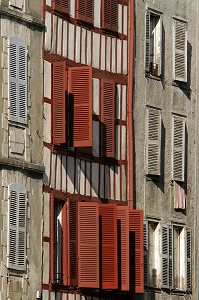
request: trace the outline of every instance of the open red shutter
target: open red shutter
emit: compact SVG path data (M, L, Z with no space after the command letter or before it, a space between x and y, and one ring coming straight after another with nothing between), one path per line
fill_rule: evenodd
M105 30L106 29L114 31L118 31L118 0L102 0L102 26Z
M101 154L102 156L113 157L115 156L115 82L111 80L103 79L101 79Z
M69 203L65 202L62 211L62 230L63 230L62 234L63 240L62 258L62 262L63 268L62 266L63 277L63 281L64 285L69 285L69 274L68 257L68 252L69 248L68 247L69 243L68 236L68 221L67 223L68 217L68 204Z
M77 286L78 280L77 282L78 277L77 268L77 256L78 258L77 251L77 241L78 237L77 226L77 202L75 201L69 200L69 246L69 271L70 275L69 278L69 284L72 285Z
M144 291L144 265L143 260L144 256L143 249L143 211L141 210L129 210L129 219L130 241L130 254L131 252L130 261L130 270L131 268L130 280L131 288L137 293L143 293Z
M97 203L83 202L78 202L78 231L79 235L78 244L78 286L80 287L95 288L99 288L99 207Z
M54 10L61 13L68 14L69 12L69 0L53 0L53 10Z
M78 19L86 22L93 23L93 0L78 0L77 3L77 17Z
M117 249L117 206L113 204L99 204L99 208L101 227L101 239L100 243L102 248L101 247L102 259L101 267L102 285L102 289L118 289L118 272Z
M53 128L52 132L53 134L52 139L54 144L66 143L66 85L67 87L66 82L67 78L66 73L66 65L65 61L60 61L62 62L55 62L53 65L52 76L53 92L52 113L52 118Z
M72 144L70 140L71 146L76 147L87 147L92 146L92 67L69 67L69 77L70 101L73 106L73 115L72 117L73 121L71 125L73 126L72 131Z
M119 283L119 289L121 290L128 291L129 289L129 207L127 206L117 206L117 216L118 222L117 226L118 232L118 263L120 268L118 271L118 276L120 276L118 281Z

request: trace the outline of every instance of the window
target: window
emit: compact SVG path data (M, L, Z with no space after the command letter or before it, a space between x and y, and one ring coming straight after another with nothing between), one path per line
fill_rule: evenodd
M52 4L53 8L53 10L63 14L69 14L69 0L53 0Z
M62 246L63 242L62 225L62 208L63 206L61 202L55 201L54 204L54 282L57 283L62 283L63 281L63 272L62 267L63 269L62 260Z
M115 109L116 91L115 82L111 80L101 79L101 97L100 118L101 123L100 126L100 140L101 156L111 157L114 158L115 154L115 120Z
M146 44L145 65L146 71L153 75L158 76L160 76L161 72L162 46L162 23L160 14L158 14L154 12L148 10L146 14Z
M8 65L9 69L9 93L8 91L9 99L9 120L14 121L20 123L27 124L27 46L22 40L17 37L13 37L9 39L9 61Z
M182 182L184 181L185 165L185 119L186 118L175 115L173 115L172 122L172 136L173 140L172 145L172 179L176 181L180 181Z
M77 10L76 8L77 14L77 19L78 19L85 22L90 23L92 24L93 22L94 2L94 0L77 0Z
M8 251L7 266L12 269L19 270L26 270L26 225L27 195L26 190L23 186L16 184L10 184L8 187L8 227Z
M118 30L118 0L102 0L102 28L113 31L117 32Z
M146 164L147 174L152 175L160 175L161 171L161 163L160 165L161 159L160 155L161 153L161 111L157 109L151 108L147 108L147 127L146 156Z
M173 20L174 24L174 31L173 29L174 34L173 53L173 74L174 80L183 82L187 82L187 23L175 19Z
M62 144L67 142L67 136L71 147L88 147L92 146L92 67L71 67L66 70L66 65L65 61L53 63L52 74L53 97L52 108L53 112L52 117L52 140L54 144Z

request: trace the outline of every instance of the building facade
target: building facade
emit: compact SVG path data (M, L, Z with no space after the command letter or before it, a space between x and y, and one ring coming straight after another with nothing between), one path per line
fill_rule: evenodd
M0 85L0 93L1 97L0 106L1 113L0 118L1 125L0 132L1 141L0 154L0 193L1 197L0 212L1 217L0 228L1 245L0 250L0 276L1 280L0 289L0 298L17 300L24 299L35 299L37 291L41 286L42 250L41 246L42 234L42 179L44 171L42 160L42 148L43 144L42 133L42 83L43 79L42 60L42 40L44 27L42 21L42 1L37 1L11 0L0 1L0 50L1 54Z
M133 174L132 170L133 160L132 127L132 97L134 13L133 2L124 0L104 1L91 1L73 0L67 1L45 0L44 7L45 31L43 48L44 68L44 161L45 169L43 191L44 228L43 233L43 262L42 293L43 299L122 299L132 297L137 293L143 293L143 211L133 209Z
M197 55L198 39L197 35L198 17L198 1L166 1L168 2L144 0L135 2L136 25L135 50L136 61L135 72L134 122L135 150L136 204L137 209L144 209L144 246L145 290L144 299L198 299L198 290L198 234L197 174L198 104L197 98L198 88L197 73L198 59Z

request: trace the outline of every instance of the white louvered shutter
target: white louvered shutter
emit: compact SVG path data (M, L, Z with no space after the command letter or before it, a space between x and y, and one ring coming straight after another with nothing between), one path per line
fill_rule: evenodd
M173 228L171 225L169 228L169 288L172 289L174 288L174 281L173 276L174 278L173 265Z
M144 247L144 285L147 286L148 284L148 274L149 276L148 271L148 221L144 221L143 230Z
M191 236L191 231L190 229L186 229L186 274L187 290L190 291L191 291L192 282L191 278L192 276L191 259L191 249L192 245Z
M26 190L24 187L17 184L10 184L9 187L9 196L8 219L8 268L19 270L25 270L26 266Z
M147 11L146 14L146 41L145 58L145 67L146 71L150 72L150 11Z
M177 116L173 116L172 123L173 138L172 161L172 170L173 180L184 182L184 174L185 154L185 118Z
M187 81L187 23L177 20L174 19L174 52L173 56L174 70L173 68L174 76L174 80L185 82Z
M152 108L148 108L147 111L147 143L146 156L147 170L147 174L154 175L160 175L160 165L161 139L161 111Z
M25 124L27 123L27 47L25 43L17 37L11 37L9 43L9 120Z
M164 288L168 288L169 286L169 226L165 224L162 224L162 287Z

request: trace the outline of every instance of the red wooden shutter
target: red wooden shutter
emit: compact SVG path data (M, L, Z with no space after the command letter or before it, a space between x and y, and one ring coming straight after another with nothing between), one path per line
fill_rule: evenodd
M77 17L78 19L89 23L93 23L93 0L78 0L77 3Z
M117 210L118 228L118 263L120 267L120 270L118 270L119 282L119 289L121 290L128 291L129 289L129 207L127 206L117 206Z
M118 0L102 0L102 27L106 29L114 31L118 31Z
M78 231L79 235L78 244L78 286L80 287L95 288L99 288L99 206L97 203L83 202L78 202Z
M129 213L129 219L130 241L130 249L131 255L135 255L130 257L130 264L131 272L130 276L131 276L130 280L131 288L133 288L134 289L136 293L143 293L144 291L144 265L143 260L144 256L143 249L143 211L141 210L130 210ZM135 249L132 249L132 245L133 247Z
M65 202L62 211L62 219L63 241L62 246L63 244L62 255L62 260L63 280L63 284L65 285L69 285L69 272L68 257L68 253L69 249L68 244L69 246L68 231L68 224L67 220L68 218L67 216L68 204L69 203Z
M101 227L101 241L100 241L102 252L101 274L102 278L102 289L118 289L118 273L117 250L117 206L113 204L99 204L99 208Z
M92 146L92 67L70 67L69 70L69 80L70 98L72 98L73 106L73 124L70 124L73 126L72 135L72 143L70 142L71 146L76 147L85 147Z
M66 143L66 85L67 87L66 82L67 78L66 73L66 66L65 61L60 61L62 62L56 62L53 64L52 77L53 92L52 113L52 121L53 125L52 134L52 140L54 144Z
M77 202L75 201L70 200L68 204L69 204L69 250L69 274L70 272L69 280L69 284L72 285L77 286L78 283L77 278L78 280L77 265L77 256L78 258L77 251L77 241L78 237L77 226Z
M55 10L61 13L68 14L69 12L69 0L53 0L53 10Z
M115 156L115 82L111 80L101 79L101 139L100 137L101 143L101 154L102 156L113 157Z

